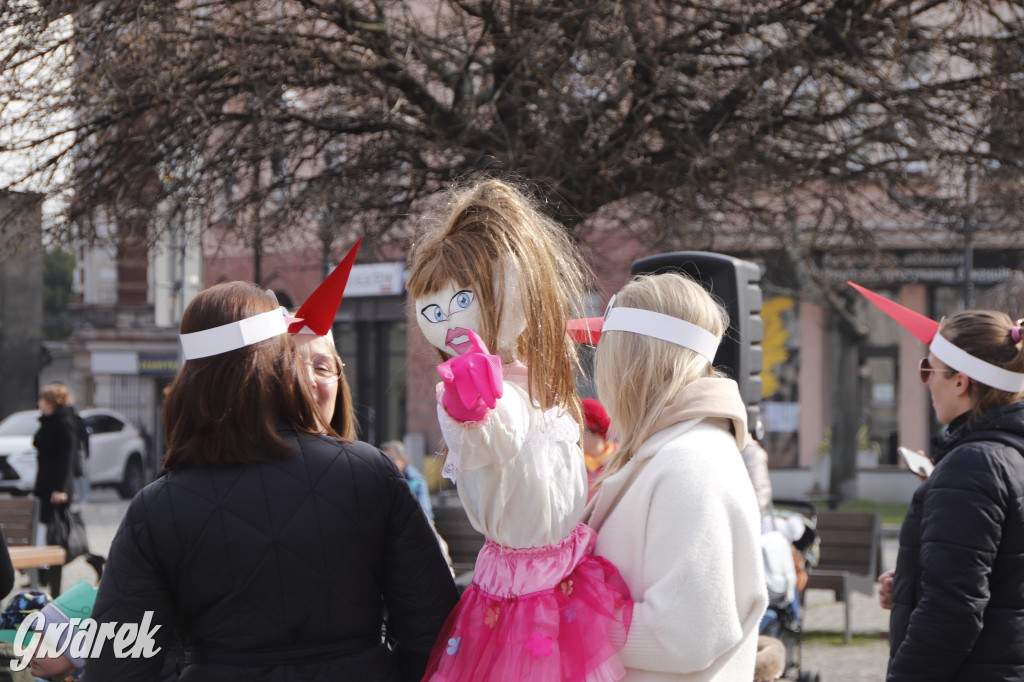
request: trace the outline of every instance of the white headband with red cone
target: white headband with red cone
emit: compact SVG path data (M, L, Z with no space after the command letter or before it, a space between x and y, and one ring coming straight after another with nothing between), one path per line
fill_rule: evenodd
M713 363L720 341L714 334L685 320L661 313L637 308L613 307L615 296L609 301L604 317L573 319L567 321L567 331L572 339L577 342L594 344L598 342L602 333L613 331L624 331L661 339L690 349Z
M283 307L210 329L179 335L185 360L194 360L233 351L271 338L284 333L301 334L329 335L361 241L361 237L341 262L310 296L294 317L288 315Z
M928 345L932 354L951 368L983 384L997 389L1014 393L1024 391L1024 374L1010 371L987 362L968 353L955 345L939 333L940 323L852 282L847 281L849 285L855 289L923 343Z
M320 336L329 336L344 293L362 238L360 238L336 267L308 298L296 312L294 320L288 327L289 334L308 334Z
M287 315L284 307L273 310L213 328L191 333L179 334L183 352L183 356L186 361L208 357L236 350L271 338L285 333L292 318Z

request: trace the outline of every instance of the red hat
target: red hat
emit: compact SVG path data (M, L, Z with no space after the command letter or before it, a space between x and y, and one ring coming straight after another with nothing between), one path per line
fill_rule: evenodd
M610 419L604 406L597 400L593 398L583 398L582 404L585 422L588 429L598 434L603 438L607 438L607 435L610 424Z
M307 299L294 315L295 320L289 325L288 331L293 334L311 333L320 336L326 336L330 331L343 298L344 291L361 242L361 237L336 267Z

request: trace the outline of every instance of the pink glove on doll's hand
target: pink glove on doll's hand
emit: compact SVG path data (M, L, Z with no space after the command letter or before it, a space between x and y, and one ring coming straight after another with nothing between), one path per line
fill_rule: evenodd
M476 332L469 331L470 349L461 355L450 359L436 367L443 380L444 388L442 404L447 413L454 419L461 422L479 421L486 416L488 409L494 408L503 391L503 376L500 357L489 353L487 347Z

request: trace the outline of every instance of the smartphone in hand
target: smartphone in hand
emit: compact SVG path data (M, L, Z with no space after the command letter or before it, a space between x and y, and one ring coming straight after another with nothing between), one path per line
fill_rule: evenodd
M934 470L934 465L931 460L919 453L902 446L897 449L910 470L919 476L926 477Z

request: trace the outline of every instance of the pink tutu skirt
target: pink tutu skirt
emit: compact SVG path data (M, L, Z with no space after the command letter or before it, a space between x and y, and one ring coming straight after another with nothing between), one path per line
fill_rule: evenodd
M601 682L619 680L626 674L616 654L625 642L634 606L620 573L609 561L593 554L595 532L582 522L560 543L542 548L510 549L488 540L478 555L473 580L446 621L431 654L424 680L432 682Z

